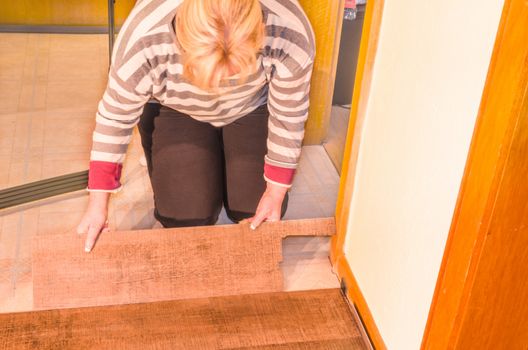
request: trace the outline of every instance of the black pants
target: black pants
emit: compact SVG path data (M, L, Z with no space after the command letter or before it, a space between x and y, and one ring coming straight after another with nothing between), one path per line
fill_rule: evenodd
M224 127L217 128L205 122L199 122L187 115L158 104L147 103L138 125L147 162L149 174L154 194L155 209L154 214L157 220L165 227L175 227L209 225L215 224L223 205L229 218L236 222L253 216L266 185L263 175L264 159L267 149L266 144L268 129L268 110L265 104L251 113ZM286 210L288 198L286 194L282 207L282 217Z

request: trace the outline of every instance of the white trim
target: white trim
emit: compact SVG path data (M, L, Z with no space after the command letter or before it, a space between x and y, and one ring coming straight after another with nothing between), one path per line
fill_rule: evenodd
M265 163L266 163L273 166L277 166L289 169L296 169L298 165L298 163L290 163L274 160L265 155Z
M89 189L87 186L86 191L91 192L103 192L110 193L114 194L120 191L123 187L124 186L121 186L113 190L94 189Z
M286 188L290 188L292 187L291 183L290 185L288 185L273 181L269 179L264 175L263 176L265 180L265 181L278 186Z

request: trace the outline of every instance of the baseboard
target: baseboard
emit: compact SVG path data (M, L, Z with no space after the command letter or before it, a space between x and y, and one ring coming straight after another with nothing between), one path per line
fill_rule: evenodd
M346 295L350 302L355 308L366 331L369 339L375 350L386 350L387 348L381 336L377 326L375 323L369 308L349 265L343 254L339 255L333 262L333 268L335 272L344 286Z

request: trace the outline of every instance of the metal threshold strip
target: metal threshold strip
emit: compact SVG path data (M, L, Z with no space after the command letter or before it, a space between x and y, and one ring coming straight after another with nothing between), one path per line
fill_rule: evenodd
M88 170L83 171L42 180L18 186L0 190L0 209L3 209L62 194L84 189L87 187L88 179Z

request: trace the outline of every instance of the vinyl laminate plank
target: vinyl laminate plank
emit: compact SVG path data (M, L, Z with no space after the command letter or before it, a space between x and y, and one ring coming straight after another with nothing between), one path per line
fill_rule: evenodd
M0 349L224 349L365 349L359 329L344 297L339 289L323 289L308 291L267 293L122 305L37 311L24 313L0 314Z
M282 291L283 287L282 273L279 264L282 260L282 239L287 236L298 235L309 235L327 236L335 233L335 223L333 218L284 221L273 223L265 223L256 230L250 230L248 224L114 232L102 234L93 251L88 254L83 251L84 238L72 233L54 235L36 236L33 242L32 272L34 309L111 305L181 299Z

